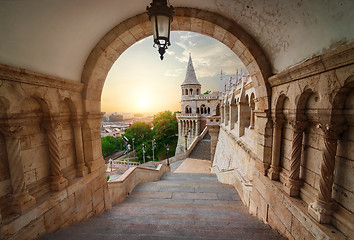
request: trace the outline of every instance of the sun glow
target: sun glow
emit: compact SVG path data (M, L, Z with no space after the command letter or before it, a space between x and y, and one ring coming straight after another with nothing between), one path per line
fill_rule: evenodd
M150 103L150 99L145 96L142 96L138 101L138 107L142 110L143 110L149 107Z

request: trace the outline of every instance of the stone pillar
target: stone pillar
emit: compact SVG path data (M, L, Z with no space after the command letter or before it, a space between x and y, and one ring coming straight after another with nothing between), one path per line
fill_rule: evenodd
M244 102L238 102L238 119L239 117L238 124L238 137L240 137L244 135L244 129L249 126L248 125L248 124L244 122L246 122L247 114L248 116L248 103ZM247 124L247 126L245 125Z
M302 150L303 134L304 130L307 126L307 122L295 120L290 122L291 125L293 129L292 150L291 154L289 175L287 180L284 184L284 190L289 196L294 197L298 196L301 183L301 180L299 179L301 159Z
M197 136L201 135L200 134L200 121L198 120L197 119L196 124Z
M103 113L85 113L84 119L82 127L82 132L83 140L84 148L83 146L84 151L85 161L90 174L91 173L97 170L104 171L105 166L104 161L102 155L101 142L100 129L100 125L102 121Z
M229 109L229 105L225 105L225 126L228 126L229 124L229 119L230 121L229 116L230 116L229 113L230 115L229 111L230 113Z
M233 104L231 104L229 105L230 109L230 130L234 129L235 124L237 120L237 105Z
M49 147L50 166L51 180L51 189L54 191L59 191L63 189L68 185L68 181L67 179L63 177L63 174L61 170L60 162L59 139L58 140L59 132L60 122L59 118L54 118L52 119L46 119L44 125L46 130Z
M224 123L224 105L221 105L220 109L221 117L221 123Z
M273 132L272 151L272 159L270 168L268 172L268 177L272 180L278 180L279 178L279 173L280 169L279 164L280 157L282 132L282 128L284 121L285 120L281 118L277 118L273 123Z
M179 122L179 132L180 134L178 135L183 136L183 122L181 119Z
M322 150L322 159L320 173L320 187L318 192L317 197L314 203L309 204L308 209L308 213L320 223L331 223L331 218L333 211L332 192L332 188L334 180L335 159L336 155L337 147L337 142L343 130L345 130L346 125L338 125L322 124L318 124L318 128L322 129L323 133L324 146Z
M4 135L6 143L6 149L8 161L12 190L12 202L13 210L18 213L22 213L31 207L36 204L35 198L29 194L25 183L23 163L22 159L20 141L20 132L25 128L17 126L15 127L1 127L0 132Z
M191 120L193 121L191 122L192 124L192 126L191 133L193 139L195 136L195 120Z
M218 138L220 127L219 125L207 125L209 133L211 137L210 147L211 153L211 166L213 166L214 157L217 144Z
M82 134L81 123L80 119L76 118L72 120L72 124L74 133L75 147L76 153L77 167L76 165L77 175L78 177L82 177L86 175L88 172L88 170L84 160L83 143L82 138Z
M252 129L254 129L255 120L255 116L254 111L255 107L253 102L250 102L249 106L251 110L250 120L250 124L249 128Z

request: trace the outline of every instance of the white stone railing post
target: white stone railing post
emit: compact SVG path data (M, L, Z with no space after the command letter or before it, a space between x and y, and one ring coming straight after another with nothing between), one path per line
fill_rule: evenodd
M301 156L302 152L303 132L307 125L307 121L301 121L295 120L290 122L291 127L292 125L293 131L292 150L291 154L290 165L289 175L287 180L284 184L284 191L290 196L294 197L298 196L301 183L301 181L299 178L300 172Z
M331 223L332 213L333 213L332 190L334 180L335 160L337 148L337 142L340 137L340 135L345 129L347 125L318 124L317 127L322 129L323 133L324 147L322 150L322 159L320 173L320 185L317 197L314 203L309 204L308 209L309 214L316 219L319 223Z
M4 135L6 143L6 149L10 174L11 183L12 189L12 202L13 210L18 213L22 213L29 208L36 204L36 200L33 196L29 195L25 182L24 175L24 170L20 142L20 133L25 127L14 126L16 127L1 127L0 130L1 134Z

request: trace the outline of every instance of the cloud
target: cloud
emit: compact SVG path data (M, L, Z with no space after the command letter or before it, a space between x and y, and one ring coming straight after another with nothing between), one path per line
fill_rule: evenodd
M166 77L178 77L182 75L185 70L186 69L172 69L174 70L169 70L165 71L163 75Z
M166 52L167 54L173 56L171 55L175 55L175 52L170 50L166 50Z

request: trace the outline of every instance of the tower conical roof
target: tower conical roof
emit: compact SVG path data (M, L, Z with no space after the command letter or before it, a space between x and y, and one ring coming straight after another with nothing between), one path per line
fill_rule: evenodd
M196 85L200 85L200 84L197 79L193 65L191 55L190 53L188 63L187 70L184 82L183 81L182 85L189 85L193 84Z

